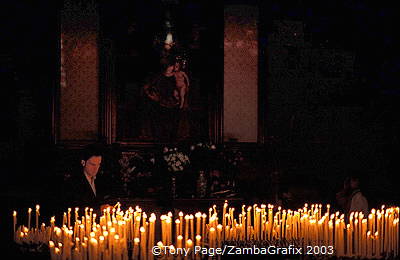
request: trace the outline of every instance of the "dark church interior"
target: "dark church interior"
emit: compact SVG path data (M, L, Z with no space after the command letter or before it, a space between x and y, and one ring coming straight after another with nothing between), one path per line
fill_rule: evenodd
M237 0L212 1L188 0L72 1L5 1L0 2L1 22L0 38L1 108L0 162L1 180L0 201L1 259L94 259L203 259L207 258L310 259L399 259L399 217L400 193L398 184L400 127L400 34L395 25L398 16L394 3L382 1L338 0L317 1ZM235 245L236 255L216 252L225 245ZM293 246L304 251L299 257L293 250ZM252 253L240 251L245 247L253 249ZM307 255L308 246L314 251ZM283 249L276 253L276 245Z

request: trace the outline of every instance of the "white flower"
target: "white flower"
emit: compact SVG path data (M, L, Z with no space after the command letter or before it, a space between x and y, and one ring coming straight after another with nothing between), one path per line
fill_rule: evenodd
M190 150L194 151L193 150L195 149L195 146L193 144L190 148Z
M155 164L155 158L151 158L150 161L151 163Z
M214 150L216 149L216 146L215 145L211 145L211 149Z
M129 168L127 169L128 173L129 173L133 172L136 168L136 166L131 167L133 168Z
M169 152L172 152L173 151L172 147L170 150L169 148Z

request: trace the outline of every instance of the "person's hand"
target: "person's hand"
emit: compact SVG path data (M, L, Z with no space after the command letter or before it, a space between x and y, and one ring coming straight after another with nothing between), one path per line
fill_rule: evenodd
M156 102L159 102L160 100L159 94L158 96L157 94L153 92L149 92L148 95L148 97L152 100Z
M108 204L104 204L100 206L100 210L102 211L108 208L110 208L111 210L112 206Z

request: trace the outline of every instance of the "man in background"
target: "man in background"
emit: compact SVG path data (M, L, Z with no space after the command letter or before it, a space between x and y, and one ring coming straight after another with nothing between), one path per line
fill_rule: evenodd
M368 216L369 211L368 210L368 202L366 198L362 193L361 190L360 179L361 178L356 175L354 175L350 177L350 188L352 192L351 191L350 200L350 208L349 212L361 212L366 216Z
M111 183L106 181L106 176L101 172L99 173L103 157L103 150L102 146L96 144L92 144L85 147L81 157L79 170L71 176L71 177L67 182L66 188L67 198L67 204L72 207L80 206L83 207L91 207L96 208L105 206L105 200L109 198L110 187Z
M341 209L349 215L352 212L363 212L364 215L368 215L368 202L366 198L361 191L361 182L359 174L354 173L345 179L343 189L339 192L336 195L337 204L339 205Z

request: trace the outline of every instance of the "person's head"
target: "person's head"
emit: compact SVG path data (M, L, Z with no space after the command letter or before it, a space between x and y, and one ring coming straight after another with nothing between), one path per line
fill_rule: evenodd
M168 61L164 64L162 64L162 72L165 74L169 74L173 73L175 65L175 63L170 61Z
M347 177L344 181L344 189L347 190L351 188L350 185L350 177Z
M164 43L164 49L168 51L172 49L173 45L174 44L168 43Z
M174 71L180 71L181 67L181 63L178 61L176 61L174 67Z
M83 168L84 173L89 176L94 178L97 174L99 170L102 160L102 149L99 145L93 144L92 144L85 147L81 160L81 164Z
M356 172L354 173L352 173L349 177L349 185L351 190L360 189L362 185L362 175L360 173Z
M354 189L352 190L360 188L360 181L358 177L351 177L350 180L350 185L351 189Z

